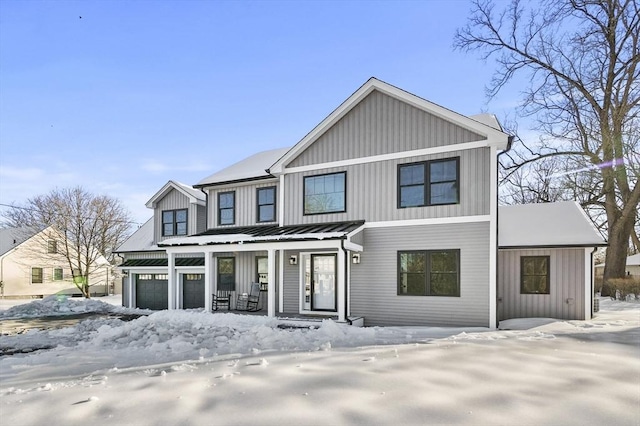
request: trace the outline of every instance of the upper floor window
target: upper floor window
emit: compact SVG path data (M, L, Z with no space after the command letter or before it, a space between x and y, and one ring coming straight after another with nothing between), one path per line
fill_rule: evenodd
M336 173L304 177L304 215L342 212L346 212L346 172Z
M31 282L33 284L42 284L43 282L43 268L39 267L32 267Z
M58 252L57 245L57 241L55 240L48 240L47 243L47 253L50 254L55 254Z
M257 188L257 222L268 222L276 220L276 187L269 187L265 188Z
M459 203L459 157L455 158L400 165L398 167L398 208L453 204Z
M460 295L460 279L459 275L460 265L460 250L430 250L428 251L404 251L398 252L398 295L431 296L452 296L456 297Z
M187 209L181 209L179 210L166 210L162 212L162 235L166 236L187 235Z
M550 294L550 256L523 256L521 259L521 294Z
M218 193L218 225L231 225L235 223L235 190L230 192L224 192Z

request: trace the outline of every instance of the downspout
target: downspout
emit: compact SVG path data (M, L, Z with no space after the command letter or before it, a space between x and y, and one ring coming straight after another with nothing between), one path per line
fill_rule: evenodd
M345 285L344 292L345 301L344 306L344 312L345 320L348 325L352 325L352 321L348 318L348 282L349 284L348 275L348 268L349 258L346 254L346 250L344 244L345 239L343 238L341 241L341 250L345 253L344 276Z
M593 247L593 250L591 251L590 258L591 261L590 274L591 301L591 319L593 319L594 313L594 300L593 298L595 297L594 290L594 267L593 263L594 255L597 250L597 247Z

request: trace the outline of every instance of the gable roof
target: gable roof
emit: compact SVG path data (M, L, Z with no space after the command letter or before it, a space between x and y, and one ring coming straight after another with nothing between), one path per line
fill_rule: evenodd
M172 190L176 190L188 197L190 202L196 204L205 206L205 195L200 191L192 187L182 183L171 180L169 180L156 194L152 196L150 200L146 202L146 207L150 208L154 208L159 200L163 198Z
M154 243L154 227L153 216L139 228L122 243L115 251L116 253L146 251L157 251L161 249Z
M4 254L17 247L25 241L32 237L36 232L31 232L26 228L0 228L0 256Z
M212 185L220 185L229 183L233 183L256 179L263 179L273 177L267 170L270 166L291 149L288 147L259 152L231 165L203 179L194 186L194 188L199 188Z
M300 154L372 92L376 90L407 103L417 108L456 124L471 131L487 137L487 145L494 145L501 149L505 149L509 142L509 136L500 129L496 128L493 120L484 116L476 116L476 119L470 118L441 106L377 79L373 76L301 140L268 169L271 174L282 173L286 165Z
M606 242L594 226L578 203L573 201L563 202L500 206L498 214L499 248L550 247L586 247L605 246Z

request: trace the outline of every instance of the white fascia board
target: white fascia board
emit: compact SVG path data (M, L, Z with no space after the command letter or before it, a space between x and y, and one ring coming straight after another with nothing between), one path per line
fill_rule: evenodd
M473 216L443 217L439 218L432 218L408 220L385 221L373 222L368 222L364 224L365 228L385 228L389 227L412 226L432 225L453 224L469 223L488 222L491 220L491 215L475 215Z
M296 173L315 170L349 166L377 162L417 157L421 156L452 152L489 147L490 145L487 140L476 141L452 145L448 145L414 150L391 153L330 162L287 168L283 172L283 174Z
M300 250L329 249L327 248L337 249L341 248L341 240L314 240L310 241L292 241L262 242L246 244L226 244L212 245L184 246L166 247L167 253L205 253L244 252L275 250Z
M205 191L213 191L233 189L235 188L259 184L266 184L271 183L275 186L279 181L277 177L269 177L267 178L257 178L249 180L245 180L237 182L228 183L220 185L216 184L208 184L202 187Z
M279 174L283 172L286 164L302 152L321 135L332 126L375 89L415 107L454 123L473 132L487 137L489 143L505 149L508 143L508 135L501 131L412 94L375 78L371 78L301 140L269 169L272 174Z
M364 250L363 246L360 245L352 242L348 240L345 240L343 245L346 250L358 252L363 252Z
M184 190L181 185L178 184L171 180L169 180L160 190L149 199L146 204L145 204L147 208L155 208L157 201L165 196L171 189L175 189L184 195L189 198L190 203L205 206L204 200L201 200L195 197L191 194Z

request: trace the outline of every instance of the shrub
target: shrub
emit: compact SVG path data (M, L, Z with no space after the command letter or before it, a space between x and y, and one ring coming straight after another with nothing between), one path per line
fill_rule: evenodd
M612 299L627 300L629 296L633 295L635 299L640 298L640 277L634 277L630 276L625 278L609 279L607 282L611 291L610 294Z

